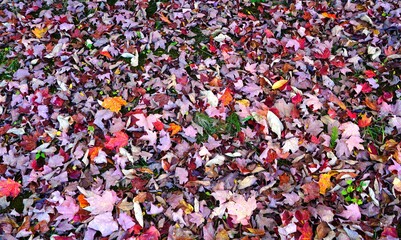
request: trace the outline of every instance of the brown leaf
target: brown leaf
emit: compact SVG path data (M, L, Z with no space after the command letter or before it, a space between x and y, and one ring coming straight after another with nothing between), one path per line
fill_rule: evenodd
M37 137L32 135L25 135L21 138L23 139L19 145L26 151L30 151L34 150L37 146Z
M318 239L322 239L327 236L327 235L330 231L330 229L327 223L325 222L321 222L318 226L316 230L316 238Z

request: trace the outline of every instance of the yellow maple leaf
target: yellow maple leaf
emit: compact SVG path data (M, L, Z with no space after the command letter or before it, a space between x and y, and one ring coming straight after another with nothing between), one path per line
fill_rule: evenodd
M48 29L46 27L44 28L38 28L36 27L33 31L32 29L33 34L37 37L35 38L39 38L39 39L43 37L46 33Z
M330 180L331 176L332 176L336 174L332 172L330 173L321 174L319 177L319 182L318 182L320 190L319 192L324 195L328 189L332 187L332 182Z
M127 102L121 97L107 97L109 98L105 98L102 105L103 107L110 110L114 112L119 112L121 109L121 107L127 105Z

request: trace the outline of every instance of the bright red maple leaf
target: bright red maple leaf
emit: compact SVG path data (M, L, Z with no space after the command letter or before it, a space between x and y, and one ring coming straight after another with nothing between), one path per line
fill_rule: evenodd
M6 179L8 180L0 180L0 197L7 196L16 197L19 195L20 191L21 184L11 179Z

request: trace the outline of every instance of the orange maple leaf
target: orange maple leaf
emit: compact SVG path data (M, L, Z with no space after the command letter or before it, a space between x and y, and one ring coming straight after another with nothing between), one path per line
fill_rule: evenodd
M0 180L0 197L7 196L7 197L10 196L15 198L16 197L19 195L20 191L21 184L11 179L6 179L8 180Z
M332 187L332 182L330 180L331 176L335 175L335 173L324 173L326 174L321 174L319 177L319 183L318 181L320 191L319 192L319 193L324 195L328 189Z
M369 126L371 124L372 118L373 117L367 117L367 114L366 113L362 115L361 119L358 120L358 126L363 128Z
M90 160L93 162L96 157L98 156L99 152L102 148L103 147L93 147L89 149L89 152Z
M119 112L121 109L121 107L127 105L127 102L121 97L107 97L109 98L105 98L102 105L103 107L108 109L114 112Z
M88 201L86 200L84 195L83 194L79 194L81 195L78 195L77 199L79 203L79 206L82 208L84 208L90 205Z
M169 126L171 127L167 130L170 131L171 131L171 136L173 136L178 133L182 129L180 125L174 123L170 123Z
M228 89L226 89L222 96L220 97L221 103L222 101L223 106L227 106L233 99L232 94L231 96L231 91Z

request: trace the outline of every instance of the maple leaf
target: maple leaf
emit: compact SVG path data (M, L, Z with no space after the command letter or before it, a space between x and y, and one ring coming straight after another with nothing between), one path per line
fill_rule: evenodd
M85 208L85 207L89 206L89 202L86 200L84 195L83 194L79 194L77 198L79 205L81 208Z
M301 234L301 236L297 239L300 240L311 240L313 237L313 231L309 223L309 221L307 221L302 227L298 227L297 225L297 229Z
M89 211L93 215L110 212L113 211L115 202L118 200L116 193L113 191L107 190L105 191L104 191L102 195L99 195L94 193L93 192L91 196L86 196L86 200L89 204L89 206L85 207L85 210Z
M345 122L347 123L342 123L340 127L339 126L339 130L342 130L342 137L345 138L349 138L351 136L360 136L359 129L358 125L355 124L351 122Z
M129 138L127 134L121 131L113 134L114 136L113 138L109 138L105 145L105 148L110 149L118 149L122 147L124 147L128 145L128 140Z
M174 123L170 123L169 126L171 127L167 130L170 131L171 131L171 136L173 136L179 132L180 132L182 128L181 127L180 125Z
M160 233L154 226L151 226L145 233L139 236L138 240L157 240L159 239L161 234Z
M305 94L308 98L309 99L305 99L305 104L308 106L313 106L313 111L316 111L322 108L323 104L320 101L317 96L316 96L308 93Z
M324 173L326 174L321 174L319 177L319 183L318 181L320 191L319 192L324 195L328 189L332 187L332 184L330 180L331 176L333 176L333 173Z
M43 37L46 33L48 29L46 27L44 28L37 28L37 27L33 30L32 31L36 38L40 38L39 39Z
M347 219L352 221L356 221L361 218L361 215L360 210L358 204L352 204L348 206L344 206L347 208L339 215Z
M111 97L105 98L102 104L103 107L110 110L114 112L119 112L121 109L121 107L127 105L127 103L123 98L119 96L120 97Z
M362 128L366 127L371 125L372 117L367 117L367 114L366 113L362 115L361 119L358 120L358 126Z
M346 139L346 143L348 148L350 152L352 152L354 148L361 150L365 149L364 148L362 144L359 144L363 142L363 138L362 140L359 136L351 136L347 141Z
M237 194L232 196L233 200L234 201L231 201L226 204L227 208L228 214L232 215L234 224L235 223L240 223L244 225L248 225L249 223L247 219L247 218L251 216L254 210L257 208L256 201L255 197L251 197L246 200L245 200L244 196Z
M319 197L319 193L320 187L319 189L319 184L318 184L314 182L310 182L305 184L301 187L304 191L304 196L305 194L304 200L305 202L309 202L313 200L318 198Z
M223 106L227 106L233 99L232 94L231 96L231 91L227 88L223 94L220 98L221 102Z
M94 218L90 223L89 221L88 227L98 231L101 232L102 236L105 237L118 230L118 225L116 221L113 218L111 211L109 212L103 213L94 217Z
M21 190L20 191L21 184L11 179L6 179L8 180L0 180L0 197L6 196L7 197L14 197L14 198L18 196Z

